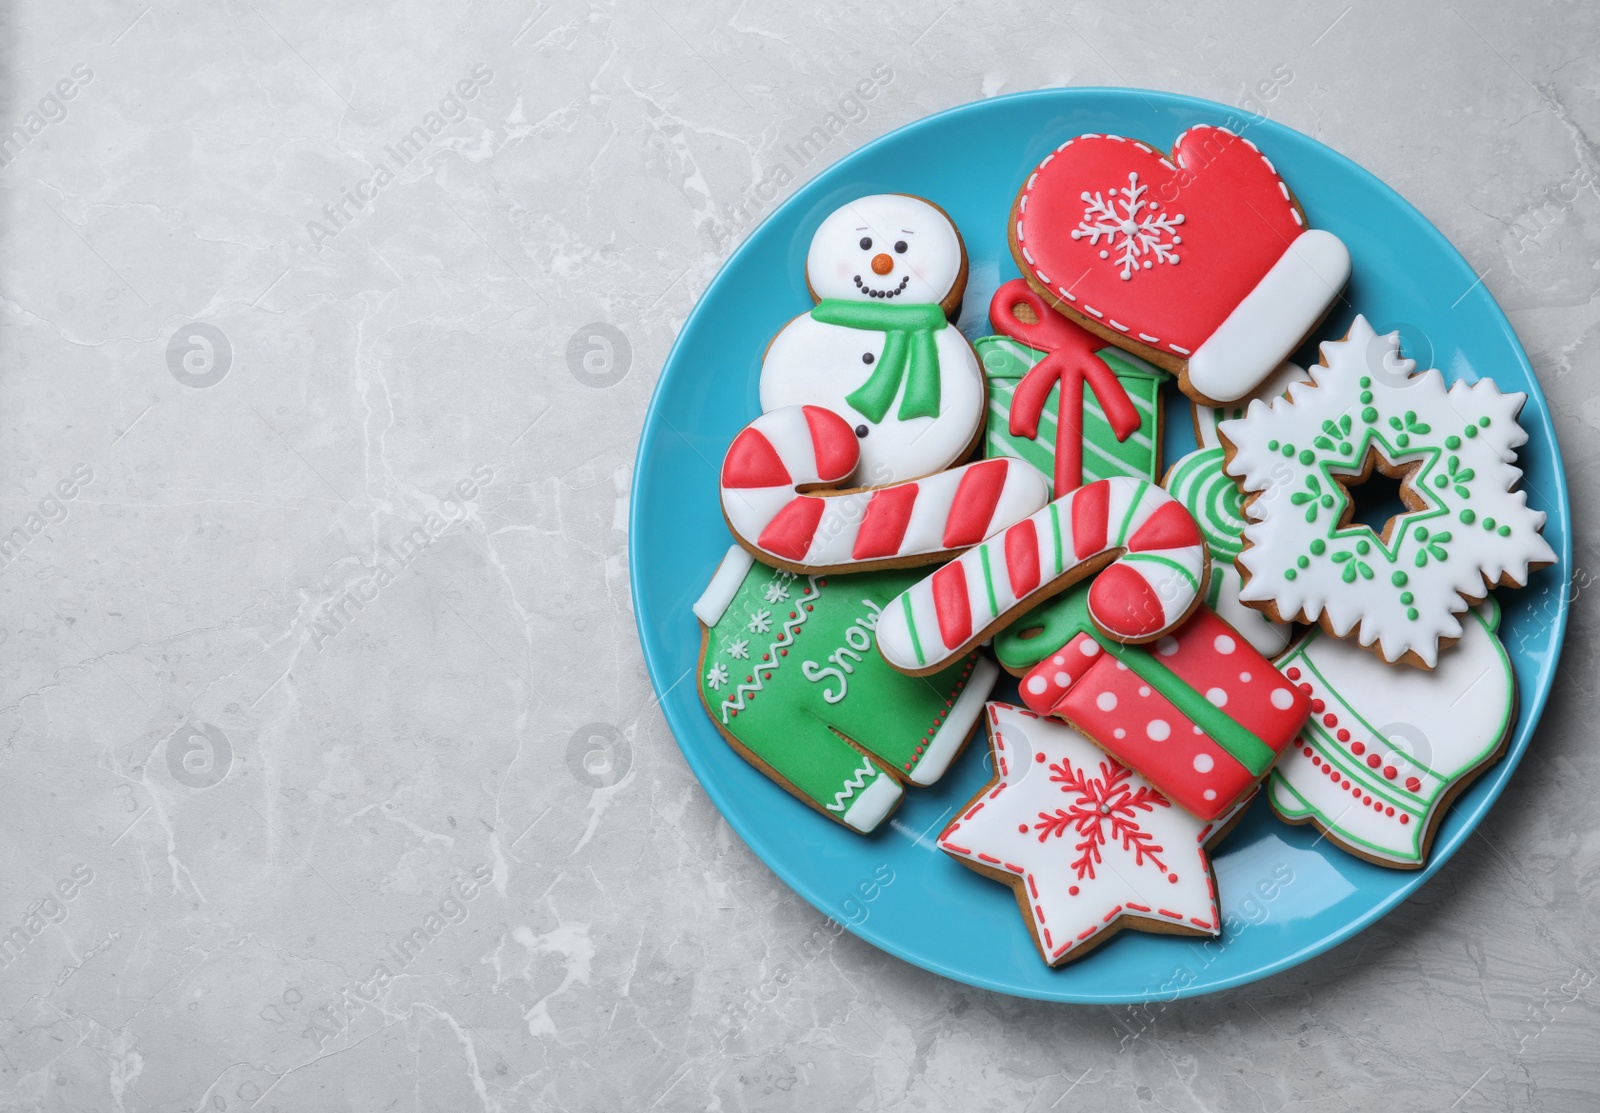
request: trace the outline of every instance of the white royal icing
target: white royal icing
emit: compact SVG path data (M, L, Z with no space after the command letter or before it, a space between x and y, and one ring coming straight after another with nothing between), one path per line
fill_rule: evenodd
M1440 805L1453 786L1493 758L1511 725L1514 704L1514 674L1495 632L1499 613L1492 598L1464 617L1462 641L1442 655L1437 667L1429 671L1391 668L1369 652L1315 630L1277 665L1292 681L1305 687L1324 708L1313 714L1301 736L1278 761L1269 779L1269 798L1276 813L1291 821L1313 820L1336 843L1359 854L1406 867L1421 866L1429 833L1439 818Z
M1129 926L1164 925L1215 936L1220 922L1205 844L1227 819L1205 824L1169 802L1144 779L1114 760L1069 725L1005 703L988 704L996 784L977 798L938 836L939 847L954 857L1016 878L1023 892L1031 929L1052 966L1071 957L1103 932Z
M806 403L832 409L865 434L859 437L861 454L854 481L860 485L878 485L922 476L944 469L964 456L984 418L986 396L981 369L973 349L953 325L934 334L939 360L940 416L899 419L892 407L881 422L873 422L850 405L846 398L867 380L876 364L863 364L864 354L880 359L885 342L885 333L820 323L807 314L792 320L774 339L762 363L759 398L764 411Z
M1292 352L1318 322L1350 276L1350 254L1339 238L1322 229L1307 229L1290 244L1268 272L1191 356L1187 365L1188 384L1201 395L1218 402L1234 401L1255 388Z
M814 233L806 259L807 281L818 299L942 304L949 295L961 273L963 253L959 232L938 208L919 198L900 194L875 194L856 199L829 214ZM875 273L871 262L880 255L888 256L894 267L885 274ZM890 297L871 299L868 289L887 295L899 288L904 280L904 289ZM863 240L871 241L867 248L861 246Z
M1413 375L1414 362L1400 358L1398 333L1381 337L1358 315L1346 340L1322 345L1324 365L1310 368L1311 381L1291 385L1286 398L1252 402L1244 418L1222 422L1219 428L1236 449L1226 468L1251 496L1244 538L1249 544L1236 562L1250 577L1239 596L1245 603L1271 603L1283 617L1321 618L1337 637L1352 634L1393 662L1413 652L1430 668L1439 660L1438 641L1463 633L1457 616L1501 578L1525 585L1532 567L1555 562L1555 553L1540 534L1546 515L1528 507L1513 460L1528 436L1515 421L1526 395L1502 392L1488 379L1446 385L1437 368ZM1365 525L1335 529L1348 498L1330 476L1359 473L1369 444L1395 465L1421 464L1410 484L1428 508L1398 516L1388 546Z

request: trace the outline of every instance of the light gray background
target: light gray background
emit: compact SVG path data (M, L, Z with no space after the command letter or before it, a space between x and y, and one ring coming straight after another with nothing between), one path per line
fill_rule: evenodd
M0 29L0 127L26 133L0 170L0 533L26 538L0 568L0 928L49 920L0 973L0 1108L24 1110L756 1109L1581 1110L1600 1103L1600 876L1593 596L1600 333L1600 8L1466 2L1394 15L1389 4L994 4L975 9L858 3L587 7L574 3L37 3L9 4ZM1290 974L1151 1014L1023 1003L941 981L844 935L809 962L799 947L823 925L720 822L652 705L629 608L625 551L630 468L645 407L676 328L782 176L803 180L871 137L950 105L1036 86L1131 83L1240 103L1264 84L1261 110L1346 152L1404 193L1461 248L1518 328L1554 408L1576 504L1575 611L1559 685L1529 756L1479 834L1417 897L1364 935ZM365 206L325 218L461 80L474 94ZM787 151L880 64L893 75L821 157L801 167ZM397 973L369 1005L354 996L378 961ZM419 928L428 942L403 968L388 949ZM77 468L92 475L68 501L44 501ZM451 885L479 869L488 882L454 904ZM197 341L194 322L218 329L232 352Z

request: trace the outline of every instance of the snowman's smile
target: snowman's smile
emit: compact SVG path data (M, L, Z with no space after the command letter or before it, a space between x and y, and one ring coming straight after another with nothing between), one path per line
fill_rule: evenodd
M910 274L904 275L898 285L890 289L884 290L878 290L868 286L859 274L854 277L855 286L869 297L888 299L893 298L904 292L909 282Z

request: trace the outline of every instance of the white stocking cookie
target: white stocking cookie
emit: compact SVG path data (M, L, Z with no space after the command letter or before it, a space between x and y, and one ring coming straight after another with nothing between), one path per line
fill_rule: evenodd
M1462 639L1429 671L1393 669L1353 644L1313 631L1276 665L1312 702L1311 721L1270 773L1269 798L1276 814L1290 823L1312 823L1335 844L1371 862L1404 870L1424 866L1438 825L1451 800L1501 755L1515 719L1515 678L1508 658L1495 633L1500 612L1492 597L1463 618Z
M967 279L967 257L960 235L942 208L910 195L886 194L858 198L826 217L813 236L806 260L807 283L819 303L813 311L790 322L773 340L763 360L759 393L764 411L792 405L818 405L840 414L859 437L861 458L857 474L860 485L881 485L934 473L968 456L980 436L987 397L975 351L948 319L958 312Z
M1492 586L1523 587L1532 571L1555 562L1557 556L1540 534L1546 515L1528 507L1514 460L1527 435L1515 421L1526 395L1502 393L1491 380L1446 384L1436 368L1414 375L1414 361L1400 359L1398 333L1381 337L1358 315L1345 340L1322 345L1322 364L1310 369L1311 381L1290 385L1286 398L1252 402L1245 417L1219 424L1229 474L1239 480L1247 498L1243 549L1237 563L1246 580L1239 598L1278 621L1318 622L1335 637L1352 636L1387 660L1434 668L1441 649L1464 633L1459 617ZM1391 519L1380 534L1352 521L1355 506L1348 492L1376 469L1402 481L1401 493L1408 511Z
M1175 807L1143 778L1107 755L1071 727L1004 703L989 703L987 713L995 775L938 837L939 848L976 871L1012 887L1043 959L1053 966L1078 958L1126 928L1179 935L1216 936L1220 928L1215 885L1207 850L1224 834L1237 809L1221 820L1206 823Z

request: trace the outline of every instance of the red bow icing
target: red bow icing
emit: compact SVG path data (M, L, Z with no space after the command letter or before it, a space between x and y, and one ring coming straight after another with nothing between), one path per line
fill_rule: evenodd
M1058 497L1082 485L1084 382L1091 387L1118 442L1125 441L1141 427L1140 413L1115 373L1094 354L1104 342L1053 309L1020 278L1001 285L990 305L990 322L999 333L1046 354L1020 381L1013 396L1009 413L1010 435L1035 439L1046 402L1054 386L1060 386L1055 453L1054 496ZM1017 317L1016 306L1025 303L1036 319L1031 323Z

